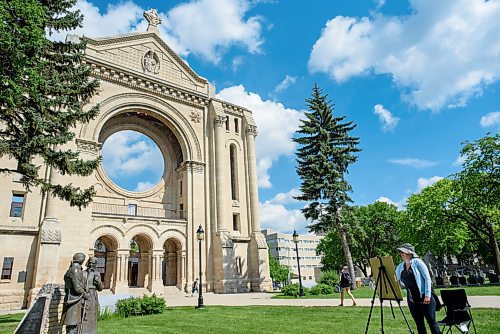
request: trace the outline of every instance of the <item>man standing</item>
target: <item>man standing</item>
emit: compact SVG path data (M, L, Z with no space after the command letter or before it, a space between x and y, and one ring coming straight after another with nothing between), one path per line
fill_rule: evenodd
M191 297L193 297L194 293L197 292L198 294L198 286L199 282L198 278L196 278L192 285L192 292Z
M100 309L97 292L103 290L103 286L100 273L96 271L97 265L97 257L90 257L86 264L87 268L83 273L85 285L85 289L89 296L89 297L85 304L84 314L82 326L84 334L97 334L97 322L100 311Z
M88 295L85 291L85 283L82 269L82 265L85 259L85 255L82 253L76 253L73 257L73 261L64 276L65 288L65 296L61 321L63 325L66 325L66 334L82 334L78 329L82 322L82 309L84 300L88 299Z

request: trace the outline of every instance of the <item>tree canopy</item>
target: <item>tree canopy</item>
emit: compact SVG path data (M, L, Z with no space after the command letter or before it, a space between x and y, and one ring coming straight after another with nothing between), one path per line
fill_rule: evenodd
M79 157L78 153L65 148L65 144L75 139L74 128L78 123L86 123L98 114L98 106L82 109L88 100L96 93L99 83L90 76L90 68L83 64L85 44L81 43L51 41L46 35L63 30L70 30L81 26L83 18L80 12L71 10L77 0L2 0L0 4L0 79L2 86L0 93L0 157L8 157L16 161L16 167L0 166L0 172L17 173L21 176L20 180L28 191L35 187L67 201L73 206L79 207L88 205L94 192L93 188L81 189L70 184L65 185L53 184L43 176L41 169L42 164L58 170L61 174L88 176L95 170L100 163L100 159L84 160Z

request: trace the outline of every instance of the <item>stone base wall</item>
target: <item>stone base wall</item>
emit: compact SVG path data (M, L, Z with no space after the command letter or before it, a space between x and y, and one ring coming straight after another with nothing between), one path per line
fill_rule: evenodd
M250 281L245 279L241 280L237 279L231 279L227 280L217 281L214 287L214 293L247 293L252 291L251 287L251 283Z
M22 308L24 303L25 295L25 291L22 289L0 289L0 311L18 310Z

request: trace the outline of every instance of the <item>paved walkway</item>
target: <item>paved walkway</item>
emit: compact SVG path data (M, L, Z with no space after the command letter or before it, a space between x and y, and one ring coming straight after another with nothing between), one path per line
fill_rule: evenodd
M338 306L340 303L340 299L272 299L273 294L261 293L226 294L203 293L204 305L239 306L259 305L290 306ZM500 308L500 296L469 296L468 299L473 308L477 308L481 307L488 308ZM169 295L165 296L167 306L193 306L197 305L198 296L182 295L177 294L175 295ZM358 298L357 301L358 306L371 306L371 299L367 298ZM352 302L348 299L344 301L345 307L351 307ZM383 305L390 306L389 301L384 301ZM378 299L375 302L378 307L379 304ZM402 301L402 305L406 305L406 301ZM394 307L398 304L393 302Z

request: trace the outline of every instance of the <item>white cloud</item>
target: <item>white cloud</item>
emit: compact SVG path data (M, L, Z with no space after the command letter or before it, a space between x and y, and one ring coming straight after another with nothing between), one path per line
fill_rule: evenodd
M426 160L414 158L406 158L402 159L390 159L389 162L397 164L402 165L413 167L418 169L431 167L438 164L439 163L427 160Z
M275 93L281 92L285 90L291 85L296 83L297 79L296 77L291 76L287 74L284 80L277 85L274 90Z
M382 202L394 205L399 209L397 210L403 210L406 202L406 197L404 198L400 201L396 202L387 197L381 196L375 201L378 202Z
M272 186L268 172L273 163L279 156L293 154L295 150L295 144L291 139L293 134L298 128L303 112L293 109L286 108L280 103L268 100L263 100L258 94L246 91L244 86L240 85L226 88L221 91L217 94L218 98L240 105L252 111L258 130L258 135L256 141L257 167L259 187L268 188Z
M466 105L469 99L482 93L483 88L500 78L500 33L500 19L500 1L466 0L411 0L412 14L401 16L386 16L377 12L370 18L366 17L360 18L338 16L328 21L319 38L314 45L310 55L309 68L311 72L325 72L338 82L346 81L352 77L371 73L389 75L401 90L403 97L420 109L428 109L437 111L445 107L449 108Z
M391 112L383 107L383 105L379 104L378 104L374 106L374 111L379 117L380 123L381 121L383 131L385 132L389 131L393 131L397 125L399 121L398 117L393 116Z
M465 163L466 156L459 155L461 156L458 156L456 160L452 163L452 166L459 166L463 165L464 161Z
M150 140L146 136L134 131L120 131L110 136L105 142L102 149L103 162L103 166L106 172L111 178L115 178L137 176L145 172L152 172L160 177L163 171L164 165L163 157L158 147Z
M230 48L236 46L242 47L251 53L260 53L263 40L261 35L262 25L262 18L258 16L245 17L252 6L257 3L247 0L194 0L177 5L166 13L158 13L164 22L158 28L162 37L173 50L183 57L193 53L213 63L218 63L225 52ZM101 13L98 7L86 0L79 0L74 8L79 9L85 17L83 27L69 33L83 34L92 37L99 37L110 36L132 32L141 32L146 31L147 23L142 16L144 9L131 1L123 2L107 7L106 13ZM63 40L68 32L54 34L53 39Z
M430 186L439 181L443 179L443 177L438 176L434 176L430 178L419 178L417 182L417 192L419 192L426 187Z
M500 111L495 111L497 112L492 112L485 115L486 116L481 117L480 124L483 128L490 127L496 125L500 125Z
M384 6L385 2L385 0L374 0L375 4L376 4L376 8L379 9Z
M144 181L146 182L138 182L138 183L134 191L139 192L147 191L155 186L156 185L148 181Z
M300 195L300 192L298 188L294 188L289 191L285 193L279 193L274 196L271 200L267 201L271 204L289 204L298 203L301 202L293 198Z
M260 216L262 229L270 229L284 233L293 233L294 229L300 234L304 234L308 232L306 227L308 223L300 210L289 210L280 204L273 204L267 201L264 203L260 203Z

